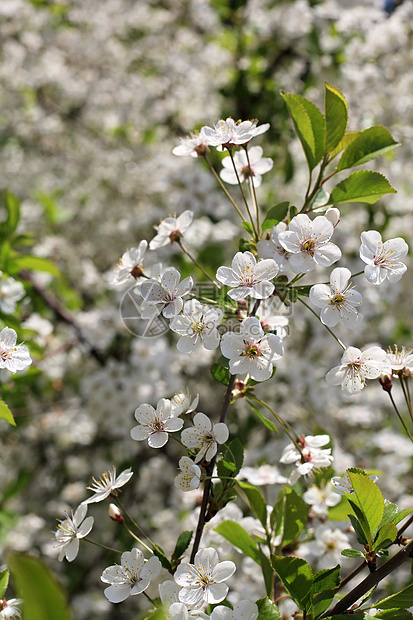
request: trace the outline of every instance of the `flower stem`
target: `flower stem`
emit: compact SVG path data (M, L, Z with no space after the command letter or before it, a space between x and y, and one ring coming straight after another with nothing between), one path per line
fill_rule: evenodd
M394 409L403 427L410 440L413 442L413 438L406 425L397 407L392 395L390 391L388 391L389 397L393 406Z
M133 518L124 507L121 503L117 496L115 500L119 507L122 511L128 518L139 533L146 538L146 539L153 547L157 546L153 542L148 536L140 527ZM152 552L150 549L148 550Z
M238 206L229 193L220 178L215 169L205 154L203 156L208 165L210 169L214 175L217 181L224 193L238 213L243 221L247 221Z
M332 331L328 326L323 323L317 313L305 302L299 297L298 296L298 300L311 312L312 312L327 330L334 338L343 349L346 350L346 346L344 344Z
M141 545L148 551L151 553L153 553L152 549L149 547L138 537L124 524L123 525L123 526L130 535Z
M257 233L259 233L260 227L259 209L256 195L255 186L253 182L253 175L249 157L247 143L244 147L250 173L249 179L249 183L251 195L252 202L253 202L256 214Z
M107 550L112 552L117 553L121 555L123 552L117 549L112 548L101 543L97 542L94 541L87 537L84 537L83 540L89 543Z
M159 607L153 599L144 591L142 593L151 604L156 608L158 608Z
M405 384L405 380L400 372L399 375L400 383L403 393L407 406L412 423L413 423L413 410L412 405L408 391L407 387Z
M191 254L187 249L182 243L180 239L178 239L177 242L181 249L195 265L219 290L221 287L212 276L210 276L200 264Z
M198 551L203 531L207 518L207 511L212 481L211 478L216 460L216 455L215 455L206 469L206 476L204 486L203 496L197 525L193 547L191 552L190 563L194 563L195 556ZM219 422L221 423L225 422L232 395L232 391L236 380L236 375L231 375L227 390L225 395Z
M252 216L242 185L235 163L231 149L228 150L231 160L238 183L244 202L254 233L257 242L259 238Z

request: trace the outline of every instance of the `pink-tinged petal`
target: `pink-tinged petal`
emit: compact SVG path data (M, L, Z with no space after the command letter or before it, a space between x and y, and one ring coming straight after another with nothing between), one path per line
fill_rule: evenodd
M77 538L73 538L70 542L65 548L65 553L66 559L70 562L71 562L77 557L79 549L79 539Z
M178 298L173 301L163 308L162 313L165 318L171 319L175 316L181 311L183 306L183 302L181 298Z
M197 430L202 431L202 433L206 433L212 430L212 423L208 416L207 416L203 413L199 412L194 416L193 420L194 426L196 426Z
M193 287L194 283L193 279L191 276L184 278L177 288L176 295L180 297L183 296L189 292Z
M335 268L330 275L330 284L335 293L340 293L346 288L351 277L351 273L349 269L345 268Z
M149 435L148 440L148 445L153 448L160 448L164 446L167 442L169 438L168 434L169 433L161 431L157 431L159 432L152 433Z
M130 434L133 440L138 441L146 440L152 432L151 428L148 426L144 426L140 425L131 429Z
M204 338L203 343L205 349L210 350L214 350L219 346L220 340L219 332L215 329L214 329Z
M130 585L126 584L115 584L110 586L104 590L104 594L109 601L113 603L119 603L125 600L130 594L130 589L131 591Z
M312 286L309 293L309 297L311 302L316 306L322 308L330 303L331 297L331 291L329 286L325 284L317 284Z
M321 266L325 267L329 266L340 259L342 254L340 248L333 243L329 242L324 244L314 252L314 259L317 264Z
M179 340L177 344L177 349L182 353L186 354L190 354L195 351L201 346L202 339L197 335L191 337L187 336L182 336Z
M387 270L375 265L366 265L364 270L364 274L369 282L377 286L383 283L386 278L387 274Z
M136 420L141 424L149 424L155 415L155 409L151 405L144 403L137 408L134 415Z
M312 257L307 253L300 252L295 254L291 254L289 261L289 265L291 269L294 273L307 273L315 268L315 263Z
M92 516L88 516L84 521L78 529L78 535L77 533L78 538L82 538L88 535L92 529L93 527L94 522L94 518Z
M216 583L207 587L207 588L204 594L204 599L206 603L211 604L215 604L223 601L228 593L228 587L223 583Z
M329 327L334 327L340 322L341 318L340 310L334 306L327 306L321 309L320 318L322 323Z

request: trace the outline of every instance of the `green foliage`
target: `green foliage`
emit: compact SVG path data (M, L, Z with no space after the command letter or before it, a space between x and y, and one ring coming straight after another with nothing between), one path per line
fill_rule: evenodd
M341 555L345 556L346 557L350 557L354 558L359 557L364 557L364 554L359 550L349 548L341 551Z
M266 428L273 432L278 432L276 425L270 420L263 415L247 397L246 399L245 399L251 409L260 420Z
M217 532L246 555L254 560L259 565L261 560L259 549L254 540L243 527L236 522L231 520L227 520L216 526L215 531Z
M338 89L326 83L325 86L325 152L330 153L340 142L345 134L348 118L348 109L346 100Z
M397 527L393 524L384 524L379 530L374 540L373 546L373 550L377 551L388 546L396 540L397 534Z
M215 380L224 385L228 387L230 380L230 375L229 370L218 362L211 365L211 373Z
M264 528L266 528L267 518L267 511L265 499L259 489L250 483L246 483L241 481L237 481L237 483L240 488L246 496L248 500L249 505L252 511L262 524Z
M5 402L0 400L0 419L3 419L14 426L16 426L16 424L12 413L9 408L6 404Z
M283 98L286 103L293 121L296 133L302 145L307 161L310 172L315 168L322 158L324 150L324 118L322 114L314 104L302 97L297 95L282 93Z
M254 237L254 231L253 227L249 222L243 221L241 224L246 231L253 237Z
M7 569L0 572L0 600L3 598L7 589L9 581L9 572Z
M380 618L384 620L410 620L413 618L412 614L408 611L404 609L390 609L381 611L375 615L375 618Z
M288 213L289 203L287 200L286 202L282 202L271 208L268 212L263 222L261 227L263 232L271 228L276 225L286 217Z
M338 565L335 567L330 569L322 570L316 573L313 580L312 591L312 612L314 617L317 617L326 611L334 598L336 590L340 584L340 566Z
M364 170L352 173L345 179L336 185L333 189L330 196L330 204L335 205L347 203L358 202L369 204L373 204L383 196L389 193L397 193L386 178L378 172Z
M154 554L160 561L163 567L164 568L169 571L173 569L173 566L171 562L167 557L164 550L158 545L154 544L152 548L152 550Z
M280 612L278 608L273 601L267 597L260 599L256 602L259 610L258 616L258 620L281 620Z
M291 488L285 486L280 492L276 503L270 517L270 523L275 535L281 535L282 538L281 547L289 544L295 541L303 530L307 520L308 510L308 506L300 496Z
M379 126L375 126L360 132L351 142L344 151L338 163L336 170L339 171L364 164L372 159L393 149L400 144L394 141L390 133L385 127Z
M356 131L351 131L345 133L343 137L340 141L338 145L330 152L330 160L334 159L337 155L349 146L358 136L362 132Z
M385 609L402 608L404 609L413 606L413 584L411 584L406 587L398 592L382 599L374 604L375 607L379 609Z
M173 554L173 558L176 562L184 553L188 547L190 543L192 538L193 532L191 529L186 531L182 532L179 536L177 541L175 547Z
M244 456L243 446L239 438L236 437L224 446L222 459L218 461L217 468L218 476L226 477L231 476L236 477L242 467ZM227 481L223 480L224 484Z
M285 588L299 608L305 610L309 609L311 602L311 594L313 582L313 573L308 563L303 559L296 557L280 557L273 558L273 565Z
M71 620L71 615L67 601L61 586L43 562L38 558L25 554L14 553L8 556L7 560L10 572L18 597L23 600L23 613L25 620Z
M25 269L31 271L39 271L49 273L56 277L60 277L60 272L56 266L49 260L41 257L29 255L19 255L8 262L8 272L12 275L17 274L20 270Z

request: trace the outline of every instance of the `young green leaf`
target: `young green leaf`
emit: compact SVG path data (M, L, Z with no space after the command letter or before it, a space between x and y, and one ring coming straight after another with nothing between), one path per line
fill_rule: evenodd
M330 153L339 144L345 133L348 117L348 108L347 103L341 92L336 88L326 83L325 84L325 152Z
M241 224L246 231L252 236L254 236L254 230L252 226L249 222L243 221Z
M375 614L374 618L379 618L383 620L410 620L413 618L412 614L408 611L404 609L390 609L388 610L384 610L380 612Z
M282 202L271 208L267 214L262 224L262 232L271 228L276 225L286 217L288 212L289 202Z
M259 611L258 616L258 620L281 620L281 617L279 609L272 600L267 597L260 599L256 602Z
M0 600L3 598L7 589L9 580L9 571L6 569L0 572Z
M302 145L310 172L314 169L321 159L324 151L324 119L322 114L314 104L300 96L286 93L282 93L283 98L286 103L293 121L296 133Z
M26 255L22 255L14 258L13 261L13 265L15 265L15 274L22 269L26 269L30 271L39 271L49 273L56 277L60 277L60 272L56 266L48 259L36 256Z
M307 520L308 510L308 506L300 496L292 489L285 487L279 494L278 499L274 507L270 517L270 523L275 535L282 535L282 540L281 545L285 546L296 540L304 528Z
M347 500L357 503L367 522L370 532L372 532L377 528L381 521L384 513L384 500L381 492L378 486L366 475L352 472L348 470L348 475L351 481L354 492L354 494L346 494Z
M390 193L397 193L386 178L378 172L365 170L355 172L339 183L333 189L330 196L330 204L340 204L356 202L369 204L373 204L384 195Z
M239 472L243 464L244 454L243 446L239 438L236 437L232 440L223 446L223 458L218 462L217 466L218 476L232 476L235 478Z
M338 565L335 567L330 569L322 570L316 573L313 580L312 593L312 608L313 616L316 617L325 612L328 608L335 595L335 591L340 584L340 566Z
M406 587L398 592L390 596L386 597L379 601L374 604L375 607L379 609L408 608L413 605L413 584L411 584Z
M349 146L357 137L361 132L359 131L350 131L345 133L343 137L340 141L338 145L330 152L330 160L334 159L337 155Z
M274 583L274 575L272 566L269 559L262 550L260 546L259 547L260 563L267 595L270 596L272 595Z
M278 432L276 425L262 414L259 411L255 406L249 399L245 399L248 404L252 410L257 416L266 428L274 432Z
M248 534L244 528L236 522L231 520L226 520L217 526L214 530L218 533L249 557L253 559L258 564L260 564L260 556L259 549L252 537Z
M303 559L296 557L283 557L277 556L273 558L273 565L284 586L291 597L300 609L306 610L311 602L311 593L313 581L313 573L308 563Z
M186 531L182 532L179 536L177 541L175 547L173 554L173 558L176 560L180 558L184 553L188 547L192 538L193 532L191 529Z
M364 557L362 551L349 548L341 551L341 555L345 556L346 557L354 557L352 558L359 557Z
M224 385L228 387L230 380L230 374L228 368L224 367L218 362L212 364L211 369L211 373L215 380Z
M16 424L12 413L8 406L7 406L5 402L0 400L0 419L3 419L14 426L16 426Z
M20 218L20 203L17 197L11 193L7 191L6 194L7 219L6 222L7 236L10 237L15 231L18 225Z
M255 515L259 520L265 529L267 520L267 511L265 499L259 489L250 483L246 483L241 481L237 481L237 483L240 488L246 496L251 509Z
M350 144L345 150L338 163L336 170L339 171L364 164L372 159L393 149L400 145L392 137L390 133L385 127L379 126L375 126L361 132Z
M376 537L373 544L373 550L377 551L388 546L393 543L397 536L397 529L395 525L391 523L384 525L380 528Z

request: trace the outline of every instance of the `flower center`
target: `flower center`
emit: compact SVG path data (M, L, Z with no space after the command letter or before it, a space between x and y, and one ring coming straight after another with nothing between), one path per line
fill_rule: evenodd
M173 242L177 241L183 236L179 229L174 229L169 235L169 236L171 244L172 246Z
M137 279L143 275L143 266L137 265L136 264L130 272L130 275L137 280Z
M195 323L197 322L192 322L192 329L193 333L199 335L203 332L205 325L203 322Z
M345 296L342 293L338 293L332 297L329 303L330 305L339 306L343 304L346 300Z
M302 252L306 252L306 253L310 254L311 257L313 257L316 249L316 244L314 239L310 238L301 242L300 248Z
M245 347L243 353L242 351L242 355L247 357L250 359L255 359L260 356L262 355L262 353L260 349L259 344L255 342L249 342L245 340L244 341Z
M247 165L242 167L241 172L242 176L246 179L254 177L255 175L254 171Z

